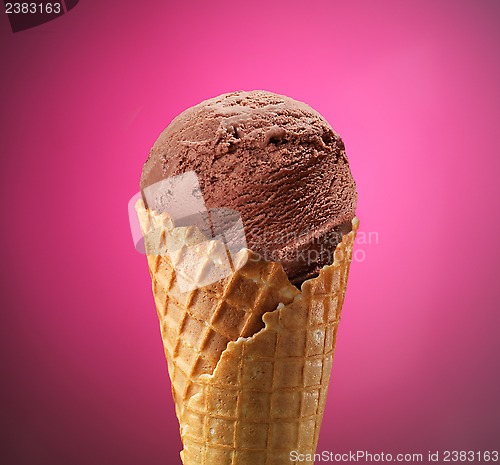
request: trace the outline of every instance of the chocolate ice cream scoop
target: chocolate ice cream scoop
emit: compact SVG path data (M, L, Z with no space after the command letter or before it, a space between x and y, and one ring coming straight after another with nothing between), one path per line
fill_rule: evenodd
M288 97L265 91L240 92L222 95L205 101L185 111L175 118L157 139L144 166L141 181L141 188L145 203L144 189L163 179L191 171L197 174L207 208L226 208L238 211L243 221L248 247L268 260L281 262L292 283L297 284L317 275L320 269L333 261L333 251L343 235L350 231L357 200L356 186L351 173L342 140L323 117L309 106Z

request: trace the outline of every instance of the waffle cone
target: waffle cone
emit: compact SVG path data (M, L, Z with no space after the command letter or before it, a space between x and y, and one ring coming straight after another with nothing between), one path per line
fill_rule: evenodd
M136 206L145 239L154 297L159 319L183 447L181 457L184 465L281 465L295 463L289 453L315 454L325 404L333 357L337 330L344 298L358 220L354 218L352 232L344 236L334 252L334 263L321 269L318 277L304 282L300 291L290 283L280 263L264 261L248 249L243 249L229 261L233 272L213 283L184 292L182 284L188 278L180 275L175 255L157 252L173 244L177 250L194 249L197 258L190 279L201 279L227 256L225 247L218 241L200 241L200 233L195 227L176 228L170 218L145 209L140 199Z

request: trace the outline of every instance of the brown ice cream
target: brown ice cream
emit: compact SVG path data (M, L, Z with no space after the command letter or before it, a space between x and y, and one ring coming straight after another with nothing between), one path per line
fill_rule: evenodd
M228 208L238 211L243 221L248 247L268 260L281 262L292 283L297 284L316 275L323 266L332 262L336 245L351 228L351 221L355 215L357 193L341 138L321 115L307 105L284 96L264 91L228 93L203 102L178 115L163 132L155 143L144 166L141 181L141 190L165 178L191 171L196 171L207 208Z

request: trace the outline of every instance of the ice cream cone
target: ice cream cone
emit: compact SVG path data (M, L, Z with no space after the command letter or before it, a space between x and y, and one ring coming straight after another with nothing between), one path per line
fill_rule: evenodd
M302 454L315 454L331 370L337 330L345 292L358 220L354 218L352 231L344 237L335 250L334 263L322 269L318 277L304 282L300 291L290 283L281 265L277 263L264 261L246 248L231 259L231 273L218 281L182 293L180 282L186 279L201 279L221 261L226 249L217 241L201 241L197 228L176 228L168 216L147 210L141 199L136 205L145 239L154 297L159 318L183 446L181 455L184 465L273 465L296 463L290 458L292 450ZM179 250L193 247L198 256L190 277L181 276L172 254L159 253L170 245Z

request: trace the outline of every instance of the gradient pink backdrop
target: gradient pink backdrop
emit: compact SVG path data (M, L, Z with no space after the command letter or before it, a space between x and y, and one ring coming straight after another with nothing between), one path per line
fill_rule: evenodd
M180 443L145 258L135 252L129 230L126 202L137 191L141 167L157 135L178 112L206 98L231 90L265 88L305 101L321 112L343 136L358 187L362 231L378 232L378 244L359 245L367 259L353 264L337 347L333 378L319 450L386 452L500 448L500 377L499 222L500 3L494 0L444 1L327 1L179 2L156 0L147 2L82 0L69 14L31 30L13 34L4 15L0 16L1 100L1 193L3 201L1 252L2 462L10 465L179 464Z

